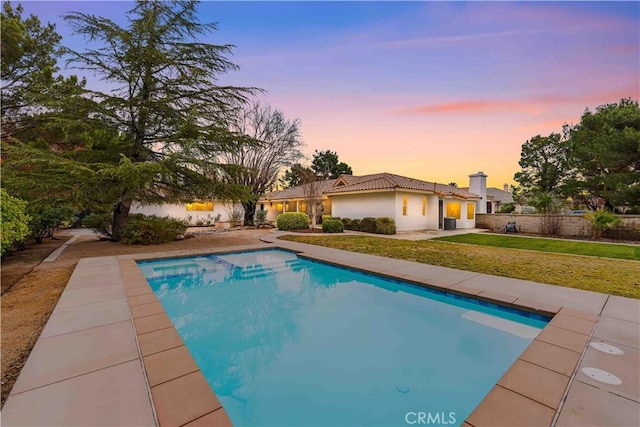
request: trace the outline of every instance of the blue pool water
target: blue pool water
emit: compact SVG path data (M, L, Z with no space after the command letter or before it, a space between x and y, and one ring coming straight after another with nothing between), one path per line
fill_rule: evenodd
M422 413L430 415L431 425L460 425L543 327L548 319L498 307L392 280L297 257L294 253L277 250L258 251L143 262L139 265L192 355L236 426L332 426L407 425Z

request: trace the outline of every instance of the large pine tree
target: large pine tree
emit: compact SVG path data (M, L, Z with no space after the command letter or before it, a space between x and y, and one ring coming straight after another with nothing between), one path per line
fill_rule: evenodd
M150 202L184 201L196 197L240 197L240 189L214 181L216 165L211 162L211 154L230 141L227 119L256 89L216 85L219 75L238 68L224 57L231 53L232 45L214 45L200 40L217 28L214 23L201 23L197 17L195 1L140 1L128 13L128 25L123 27L106 18L82 13L72 13L64 17L76 34L83 35L91 45L98 43L99 47L81 52L69 51L71 65L98 75L112 88L107 92L92 91L91 95L99 104L98 116L121 134L121 162L100 172L113 181L114 212L113 239L118 240L133 201Z

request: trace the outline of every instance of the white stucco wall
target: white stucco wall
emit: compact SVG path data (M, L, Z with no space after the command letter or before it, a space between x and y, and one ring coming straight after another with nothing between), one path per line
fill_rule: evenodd
M374 193L348 194L342 195L331 195L331 214L335 217L355 219L361 219L365 217L391 217L395 219L395 194L392 192L376 192Z
M265 202L264 205L265 209L268 211L267 214L266 220L270 222L271 222L275 221L277 217L283 211L280 209L278 209L279 205L283 208L285 203L281 202Z
M427 229L432 230L437 230L439 227L439 197L436 195L427 195Z
M460 203L460 219L456 219L456 229L466 229L475 228L475 214L472 219L467 219L467 215L469 204L477 208L475 201L471 200L453 199L445 199L444 206L444 217L447 218L447 204L452 203ZM475 213L479 213L476 210Z
M422 203L424 194L398 191L399 192L389 192L337 195L331 196L332 202L332 215L341 218L361 219L365 217L378 217L387 216L395 219L397 231L437 230L439 225L438 195L427 195L426 215L422 216ZM461 202L461 218L456 221L456 228L466 229L475 227L475 215L473 220L467 220L467 213L468 203L475 205L475 201L470 201L458 199L445 199L444 204L444 215L446 218L446 202ZM407 215L403 215L404 196L407 196Z
M229 213L232 207L230 203L214 201L214 211L186 211L186 204L173 204L151 205L142 205L134 203L131 208L130 213L139 213L147 215L155 215L160 217L164 217L168 216L174 218L188 220L188 217L191 216L190 224L195 224L199 220L205 221L210 220L212 225L216 216L220 213L222 221L229 221ZM239 203L237 206L243 213L242 207Z
M410 231L430 229L437 229L437 197L433 197L431 201L429 196L424 194L414 193L405 193L400 191L395 193L395 218L397 231ZM424 217L422 214L423 197L427 197L427 204ZM407 215L403 214L404 196L407 196ZM435 222L430 215L431 210L435 210Z
M475 202L476 204L476 213L486 213L487 205L486 206L487 198L487 188L486 184L487 176L481 171L477 173L469 175L469 190L470 192L480 196L481 200Z

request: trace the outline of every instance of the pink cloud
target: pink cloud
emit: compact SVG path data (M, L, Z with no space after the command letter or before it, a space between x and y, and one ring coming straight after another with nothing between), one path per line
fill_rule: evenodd
M609 47L610 51L614 53L629 53L637 55L640 54L640 44L621 44L619 45L613 45Z
M637 96L637 88L626 90L622 90L606 93L574 95L551 95L519 100L502 100L498 99L468 100L419 106L401 109L393 112L394 115L420 115L443 114L491 113L508 111L513 112L521 112L533 114L540 114L557 105L578 103L589 104L608 102L616 102L621 98Z
M537 30L516 30L512 31L507 31L491 32L459 35L437 36L390 41L381 43L380 46L391 47L409 47L435 45L463 42L478 40L517 36L518 35L525 35L542 32Z

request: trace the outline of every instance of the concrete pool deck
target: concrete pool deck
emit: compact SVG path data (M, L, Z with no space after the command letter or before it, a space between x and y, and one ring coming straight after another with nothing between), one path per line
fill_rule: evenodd
M592 425L626 426L640 425L640 300L626 298L386 258L279 240L275 233L264 237L265 244L192 251L178 251L81 259L53 313L27 361L2 411L2 425L77 425L159 425L163 426L230 425L229 420L134 261L140 260L278 247L298 252L302 256L412 282L421 285L504 305L555 316L512 366L464 423L473 427L503 425L577 426ZM610 373L621 380L620 384L606 384L586 375L582 368L597 368ZM601 341L623 351L621 355L602 352L588 344Z

